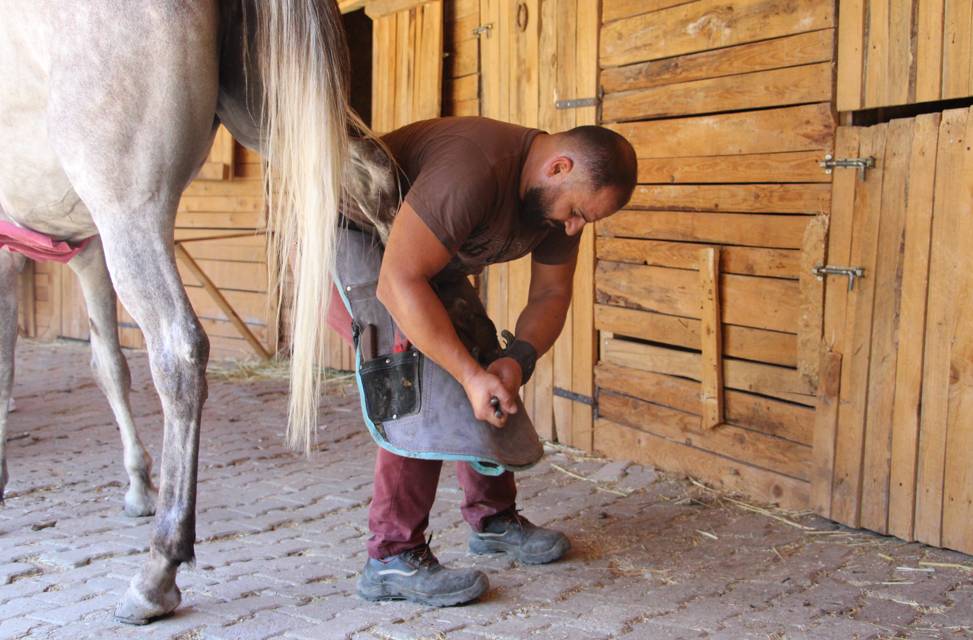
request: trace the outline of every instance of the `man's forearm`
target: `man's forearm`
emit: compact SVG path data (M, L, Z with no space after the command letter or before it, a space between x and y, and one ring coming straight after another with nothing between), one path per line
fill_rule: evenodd
M542 355L552 347L563 327L568 309L570 305L570 296L560 293L553 293L539 296L530 300L519 316L516 327L516 337L529 343L536 349L538 357Z
M416 348L439 365L457 380L464 384L468 377L482 368L468 352L460 340L444 306L428 282L422 279L398 278L379 288L379 298L389 311L397 324Z

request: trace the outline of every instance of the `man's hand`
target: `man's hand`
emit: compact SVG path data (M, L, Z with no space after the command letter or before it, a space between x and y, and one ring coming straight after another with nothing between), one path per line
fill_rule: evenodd
M501 381L511 394L517 394L522 384L522 371L519 363L511 357L501 357L494 361L487 367L487 371L499 377Z
M493 373L481 369L464 381L463 385L476 418L489 423L496 428L501 428L505 426L508 416L517 412L516 392L511 392L501 378ZM498 418L495 413L496 409L491 403L491 398L497 398L499 402L499 407L502 413ZM514 367L520 367L514 363Z

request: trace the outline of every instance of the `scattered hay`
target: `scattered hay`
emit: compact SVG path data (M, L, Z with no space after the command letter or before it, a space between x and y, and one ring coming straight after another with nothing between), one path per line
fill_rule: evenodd
M266 361L256 360L233 360L210 362L207 368L207 375L212 379L230 381L285 380L290 379L290 362L285 359L271 359ZM322 373L325 385L343 382L349 380L354 377L354 373L325 368Z

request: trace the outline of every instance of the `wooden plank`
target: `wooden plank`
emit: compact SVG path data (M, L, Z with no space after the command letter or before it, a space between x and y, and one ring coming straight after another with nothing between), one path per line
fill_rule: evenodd
M968 0L945 0L944 32L942 66L942 99L949 99L969 96L972 92L970 73L973 54L973 4Z
M479 85L479 74L472 74L461 78L453 79L446 81L444 93L447 101L454 102L474 99L478 99Z
M926 334L926 309L937 141L941 114L926 114L918 117L910 162L905 236L898 346L898 361L907 365L897 367L892 422L892 441L889 524L889 533L905 540L914 540L914 522L916 498L916 475L924 341L916 338Z
M595 305L595 322L598 329L620 335L688 348L698 348L700 341L700 320L605 305ZM723 323L723 351L728 356L791 367L797 366L797 342L795 334L732 325Z
M399 128L414 121L414 114L415 110L414 101L416 95L415 88L418 63L418 52L416 48L417 30L417 11L412 9L395 12L396 21L395 36L396 56L394 106L394 128Z
M796 35L656 61L606 69L601 76L601 84L606 94L644 89L705 79L831 61L833 53L833 28Z
M602 21L607 22L662 9L683 4L696 1L694 0L604 0L602 4Z
M819 164L824 153L815 151L805 152L730 155L726 156L700 156L673 158L638 158L638 183L753 183L776 182L831 182L831 176L825 173Z
M892 53L889 49L889 0L870 0L868 4L867 21L865 32L866 41L864 46L866 50L864 72L864 107L871 107L887 104L887 95L890 67L890 57ZM904 52L900 51L898 56L905 57Z
M745 112L634 123L613 124L608 127L629 139L640 158L665 158L827 150L831 149L834 137L835 122L829 102L816 104Z
M460 18L444 19L444 49L451 52L456 50L456 46L469 46L476 47L475 39L478 37L473 34L473 30L480 25L479 13L477 8L476 12L467 15ZM447 9L450 3L448 1L444 6L444 15Z
M864 82L863 77L865 46L865 20L866 0L842 0L838 29L837 74L836 104L838 111L850 111L862 108L864 95Z
M802 216L748 215L739 214L624 210L598 223L597 228L600 234L607 236L713 243L786 249L801 249L803 236L808 220Z
M205 181L194 181L189 184L183 193L183 198L187 198L199 196L248 197L263 198L263 183L259 180L234 180L221 182Z
M472 99L459 102L444 102L443 115L460 117L465 116L475 116L480 115L480 104L479 99Z
M691 318L699 318L698 275L691 271L600 261L596 270L596 294L598 303L635 308ZM771 278L756 278L748 276L726 275L721 279L720 296L723 322L736 325L796 333L799 314L799 286L793 281Z
M265 207L265 203L262 194L257 195L217 196L185 196L181 199L177 210L179 213L186 212L200 213L211 212L262 212Z
M969 176L965 171L968 109L945 110L942 115L937 153L928 291L920 424L915 527L915 539L934 546L943 546L944 487L947 453L947 439L950 410L951 379L959 370L954 371L951 355L953 336L953 312L958 300L962 254L968 251L958 234L962 228L960 219L968 209L969 203L963 201L962 194L967 193Z
M783 508L797 510L806 509L809 501L809 490L808 483L761 469L737 460L713 454L604 419L598 419L595 430L595 450L610 456L656 466L671 472L682 473L709 483L722 490L745 493Z
M480 69L479 47L481 43L477 40L466 40L454 43L453 48L444 58L444 77L449 78L462 77L478 73Z
M921 0L918 4L917 11L915 101L920 102L938 100L942 95L943 15L944 17L944 0Z
M692 243L601 237L597 245L597 254L600 260L686 269L695 269L699 250L707 245ZM722 273L795 279L799 277L801 266L801 251L725 246L720 249L720 269Z
M877 252L873 279L877 291L883 293L875 296L873 309L863 465L861 522L864 527L880 533L888 533L889 492L893 409L895 393L896 368L899 364L897 342L901 294L906 210L914 119L898 119L889 123L883 166L884 177ZM902 362L903 366L914 368L915 362Z
M222 260L213 260L197 259L184 247L197 264L214 284L218 288L222 290L234 290L264 293L268 292L268 274L266 264L254 262L233 262ZM190 268L177 264L182 281L187 285L204 286Z
M724 362L724 385L735 390L751 392L810 406L814 404L814 389L809 389L793 369L726 358ZM700 380L700 354L669 349L612 338L603 338L601 346L602 361L643 370Z
M841 356L844 349L848 288L841 281L825 282L824 331L819 374L817 416L814 443L814 470L812 476L812 507L816 513L831 518L832 509L833 477L839 406L838 399L841 380ZM855 192L860 183L854 171L838 171L834 178L828 252L828 262L839 265L850 265L851 245L854 226ZM837 157L858 157L860 128L842 127L837 130L835 153Z
M367 0L364 7L366 15L375 20L390 14L404 15L406 11L414 10L429 0Z
M825 251L828 223L828 216L818 216L810 221L805 232L804 247L800 254L801 259L800 278L800 317L798 327L798 354L799 370L811 386L817 387L824 312L824 286L823 279L816 278L811 271L814 267L825 263Z
M844 333L843 360L839 400L841 408L839 415L835 449L834 486L832 493L832 518L850 526L859 527L861 522L861 501L865 422L871 343L872 316L876 287L874 274L882 199L883 173L878 170L873 172L855 192L855 218L851 252L851 265L864 267L866 274L848 294L848 309ZM884 158L886 125L878 125L862 131L860 151L863 157ZM831 277L828 285L847 287L847 279ZM851 168L844 172L855 172Z
M811 481L811 508L820 515L830 518L832 510L833 476L839 403L838 403L842 356L840 352L822 350L814 430Z
M833 3L821 0L809 0L784 4L771 0L737 0L731 6L720 0L699 0L699 1L629 18L606 24L601 33L601 64L606 67L621 65L690 53L832 27L834 16Z
M701 321L700 326L701 348L701 371L700 400L702 408L702 427L709 429L715 428L723 422L724 407L723 396L721 308L720 291L719 248L708 248L699 250L699 275L701 294Z
M754 465L791 477L806 480L808 471L810 448L785 440L730 425L723 425L715 429L707 429L702 426L699 417L629 397L606 392L601 394L599 400L599 415L609 420L634 427L646 432L693 447L728 457L744 460Z
M440 116L442 111L443 49L443 0L435 0L423 3L417 10L416 47L416 67L414 91L414 110L412 120L428 119Z
M372 128L379 133L385 133L394 129L393 98L395 91L396 50L395 41L395 32L396 18L393 14L373 20L373 50L372 57L373 61L382 60L383 65L373 64L372 87Z
M885 49L887 72L883 104L892 105L915 102L916 58L916 43L913 35L914 21L914 12L918 10L913 2L893 2L888 2L888 43Z
M181 213L177 215L176 223L178 227L187 228L230 229L242 230L263 228L265 221L264 211L258 212L213 212Z
M622 93L607 94L603 102L603 119L608 122L677 116L828 101L832 96L832 66L830 62L694 81Z
M572 391L589 397L594 398L594 366L597 359L596 352L597 342L594 325L594 296L595 230L589 226L584 231L579 245L578 264L573 283L572 326L573 346ZM598 3L585 0L577 0L576 41L577 54L576 67L576 96L598 95L599 64L598 59L598 42L599 34ZM574 401L572 409L572 442L574 446L586 451L593 451L594 407ZM576 110L576 125L592 125L598 123L598 110L595 106Z
M944 480L944 505L942 531L943 546L969 553L973 552L973 469L969 455L973 448L973 329L970 325L970 319L973 315L973 255L969 250L969 239L973 237L973 151L970 146L973 135L973 115L969 115L964 139L966 143L956 191L950 195L956 200L958 217L957 232L951 239L958 251L955 273L957 296L948 330L952 335L950 358L950 373L948 393L947 435Z
M732 390L727 390L725 397L725 416L727 423L810 446L814 427L814 412L812 408ZM596 381L599 388L634 397L696 415L701 415L701 408L696 383L682 378L605 363L600 363L596 368Z
M829 212L831 188L828 184L778 184L768 185L638 185L628 205L632 209L649 209L675 211L706 211L793 214L816 214Z

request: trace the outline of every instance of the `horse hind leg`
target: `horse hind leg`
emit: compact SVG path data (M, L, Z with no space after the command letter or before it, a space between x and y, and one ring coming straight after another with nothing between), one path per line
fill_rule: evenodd
M116 618L125 623L143 624L174 610L182 599L175 581L178 565L194 560L196 484L201 411L207 392L205 373L209 350L209 342L190 305L168 246L168 234L157 225L177 203L173 200L170 204L145 209L122 225L106 225L101 235L108 267L119 295L145 335L151 372L163 409L165 426L155 527L148 560L133 578L123 600L116 610Z
M8 473L6 459L6 434L9 400L11 396L14 372L14 354L18 328L17 276L24 262L23 258L7 251L0 250L0 505L3 501L4 492L8 479Z
M111 408L121 435L124 465L129 479L129 487L124 500L124 513L132 518L155 514L155 489L151 480L152 459L138 436L132 415L129 394L131 386L130 371L119 345L116 298L106 266L100 238L95 237L79 255L69 262L69 266L79 277L89 317L92 356L91 365L95 377Z

